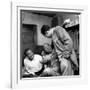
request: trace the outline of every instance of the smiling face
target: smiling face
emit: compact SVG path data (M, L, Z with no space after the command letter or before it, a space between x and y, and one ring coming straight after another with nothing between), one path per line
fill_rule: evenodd
M34 56L34 53L30 50L28 50L27 53L27 57L31 60L33 60Z
M53 52L52 51L52 49L50 45L46 43L44 45L44 50L49 53Z

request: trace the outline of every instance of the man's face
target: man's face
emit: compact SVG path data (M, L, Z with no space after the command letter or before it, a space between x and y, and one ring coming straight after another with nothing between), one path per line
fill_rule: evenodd
M51 38L52 36L52 34L51 29L47 31L46 31L45 35L47 38Z
M34 53L30 50L28 50L27 53L28 58L31 60L33 60L34 56Z
M49 53L52 52L52 49L50 45L46 44L44 46L44 50Z

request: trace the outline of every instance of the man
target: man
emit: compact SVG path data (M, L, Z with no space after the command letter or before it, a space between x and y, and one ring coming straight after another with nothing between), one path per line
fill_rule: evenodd
M42 52L43 61L45 66L45 68L41 76L59 76L60 75L59 70L59 62L57 58L57 55L55 51L51 46L50 44L46 43L43 45L44 50Z
M72 69L70 59L76 66L77 67L78 67L77 58L76 60L75 53L73 53L73 42L71 38L67 32L66 33L65 29L59 26L58 26L51 28L47 25L43 25L41 29L41 33L45 36L49 38L52 38L52 43L53 41L54 48L58 56L58 58L60 62L61 74L64 75L73 75L73 70Z
M42 63L42 56L38 55L39 54L34 54L30 49L26 49L25 52L25 56L26 56L24 60L24 64L25 68L27 74L26 75L34 76L38 76L43 72L44 68L43 64Z

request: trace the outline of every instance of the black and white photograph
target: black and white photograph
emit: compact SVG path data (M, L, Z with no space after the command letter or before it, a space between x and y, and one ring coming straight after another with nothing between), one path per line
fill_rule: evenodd
M78 12L67 12L59 11L55 11L31 10L27 10L21 9L20 12L20 75L21 73L20 78L27 78L48 77L52 77L71 76L79 76L80 74L80 50L79 52L80 46L80 15L82 15Z
M87 82L87 59L86 61L87 56L86 52L87 48L87 42L86 38L87 34L86 35L87 25L87 8L86 8L82 6L69 6L57 4L40 4L40 5L29 3L21 3L17 2L19 3L12 3L11 6L11 57L11 87L14 88L22 88L27 87L25 88L31 87L29 88L38 87L47 87L52 86L50 87L57 86L74 85L78 85L83 84Z

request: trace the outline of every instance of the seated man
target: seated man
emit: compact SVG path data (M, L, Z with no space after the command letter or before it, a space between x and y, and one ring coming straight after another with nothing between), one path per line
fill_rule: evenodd
M57 58L57 56L55 52L51 47L52 46L47 43L45 43L43 47L44 47L44 51L42 51L43 61L43 62L45 65L46 63L45 68L42 74L40 75L43 76L57 76L61 74L58 72L59 70L59 62Z
M26 57L25 57L24 61L25 71L25 73L23 74L33 76L38 76L42 73L44 69L44 65L42 63L42 56L38 55L39 54L34 54L30 49L26 49L25 52Z

